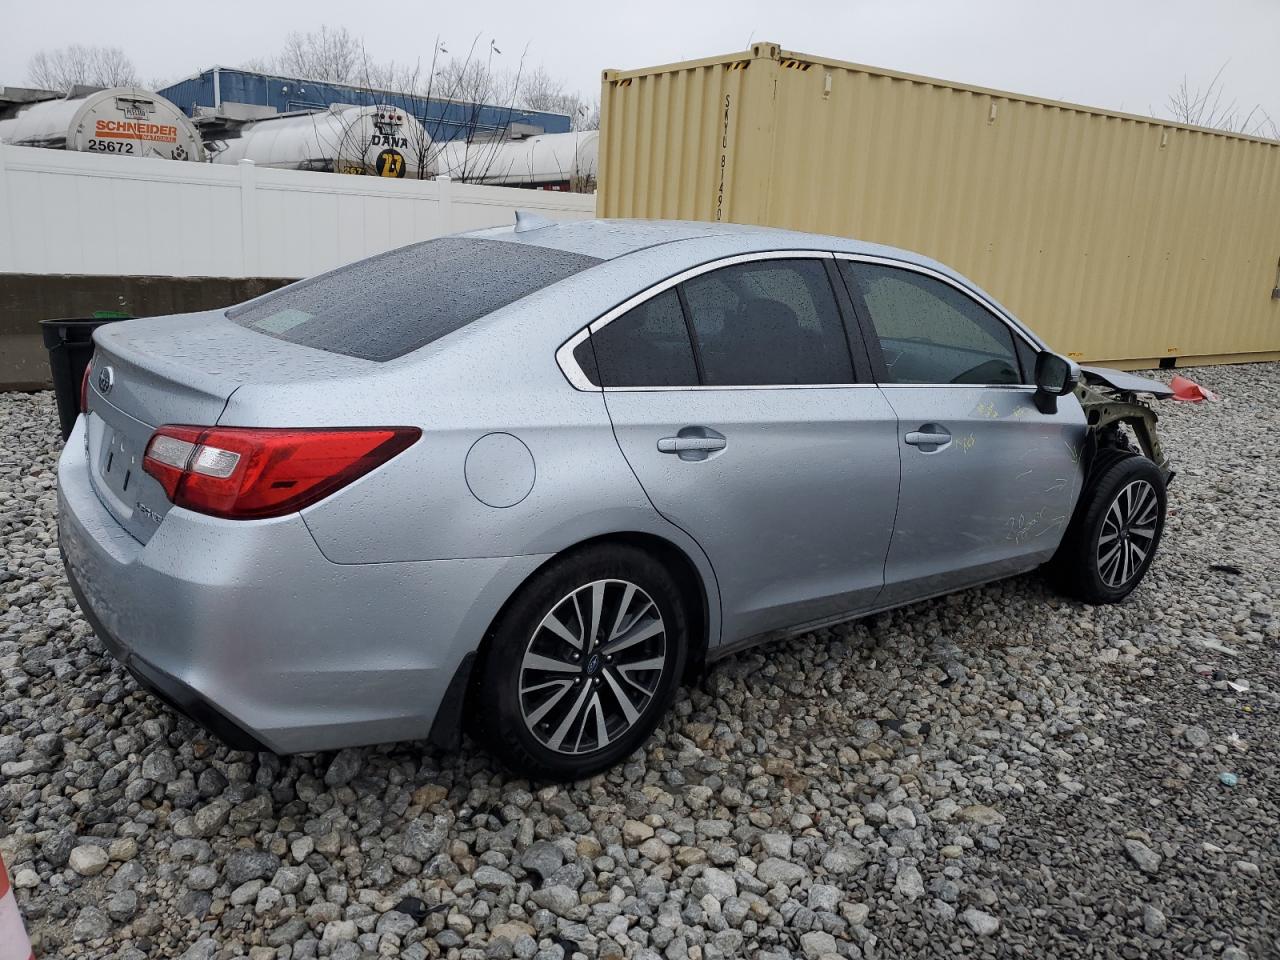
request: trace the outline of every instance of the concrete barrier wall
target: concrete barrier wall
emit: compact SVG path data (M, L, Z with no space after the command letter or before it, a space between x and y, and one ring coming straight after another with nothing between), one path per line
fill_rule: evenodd
M117 312L136 317L154 316L211 309L241 302L293 281L286 278L239 278L115 277L76 275L0 274L0 390L31 390L51 387L48 354L43 344L39 320L57 318L89 318L98 312Z

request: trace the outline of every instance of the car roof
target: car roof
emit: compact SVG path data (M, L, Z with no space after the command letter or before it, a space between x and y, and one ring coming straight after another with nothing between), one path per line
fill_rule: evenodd
M940 266L929 259L908 251L852 239L767 227L716 222L614 219L594 219L552 222L530 217L534 225L499 227L469 232L465 236L521 243L611 260L654 247L678 242L717 239L717 248L723 249L737 238L743 254L770 248L828 250L886 256L936 268Z

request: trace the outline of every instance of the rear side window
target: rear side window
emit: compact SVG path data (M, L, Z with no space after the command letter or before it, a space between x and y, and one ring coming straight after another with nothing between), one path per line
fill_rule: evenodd
M691 343L678 296L673 288L653 297L617 318L593 334L586 343L593 344L600 385L609 387L666 386L670 387L696 385L699 381Z
M362 359L385 361L401 357L505 306L601 262L597 258L534 245L475 238L447 237L399 248L292 285L229 310L227 316L237 324L281 340Z
M860 291L878 339L887 371L886 382L937 384L1017 384L1023 382L1011 329L990 311L947 283L912 271L863 262L841 261L840 266L853 286Z
M854 384L855 380L846 334L823 262L816 259L774 259L738 264L693 277L682 285L704 384L713 386Z

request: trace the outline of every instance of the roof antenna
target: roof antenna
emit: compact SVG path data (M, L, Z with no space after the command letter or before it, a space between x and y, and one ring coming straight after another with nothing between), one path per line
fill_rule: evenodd
M555 222L545 217L533 213L517 210L515 214L515 222L514 233L521 233L540 229L554 225Z

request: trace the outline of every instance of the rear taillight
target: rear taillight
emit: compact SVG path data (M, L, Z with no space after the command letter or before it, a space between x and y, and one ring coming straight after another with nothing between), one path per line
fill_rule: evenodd
M88 414L88 401L89 391L88 387L93 365L93 357L91 356L83 374L80 387L79 406L79 412L82 414Z
M168 425L160 427L148 441L143 468L161 483L173 504L206 514L231 519L257 519L285 515L315 503L396 456L419 438L422 432L416 427L349 428L345 429L207 427Z

